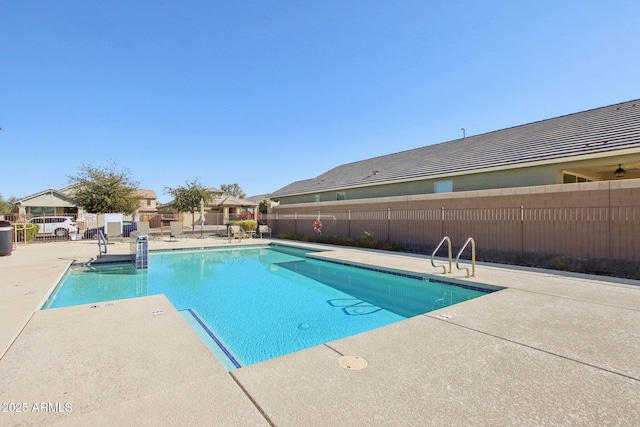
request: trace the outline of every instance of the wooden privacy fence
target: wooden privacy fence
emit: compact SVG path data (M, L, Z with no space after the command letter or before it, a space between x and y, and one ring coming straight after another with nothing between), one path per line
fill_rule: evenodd
M292 211L280 209L263 217L272 229L274 234L287 233L298 235L315 235L314 222L319 219L322 224L321 234L326 237L344 236L357 239L369 234L376 238L400 243L408 249L423 252L432 251L443 236L449 236L456 246L461 246L471 235L479 248L521 253L531 252L582 258L598 258L640 261L640 206L592 207L542 207L529 208L522 206L509 208L455 208L394 210L389 208L384 210L334 212L324 211Z

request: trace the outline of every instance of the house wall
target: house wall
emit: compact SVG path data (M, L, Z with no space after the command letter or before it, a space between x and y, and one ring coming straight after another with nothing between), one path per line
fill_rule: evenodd
M42 206L51 207L75 207L75 205L68 200L61 199L60 197L57 197L53 194L48 193L40 195L22 203L22 206L35 207L44 207Z
M479 248L522 253L530 252L588 258L604 258L640 261L640 179L565 184L420 195L401 196L275 206L268 216L268 223L274 233L314 234L313 223L319 216L323 224L322 234L326 236L345 236L360 238L367 232L375 237L398 242L413 250L430 253L444 236L449 236L458 247L472 236Z
M150 198L145 198L141 200L140 205L135 216L137 220L142 221L151 222L154 215L155 216L157 212L157 203L156 199Z
M282 204L309 203L315 201L314 196L319 195L321 201L336 201L338 192L345 192L347 200L383 197L425 194L435 194L435 182L452 180L454 192L487 189L553 184L559 182L557 166L548 165L536 167L522 168L517 170L496 171L476 174L456 176L379 185L365 187L334 190L302 195L283 197L279 199Z
M156 211L157 209L157 203L156 199L148 198L146 198L141 200L140 208L141 210L152 211Z
M45 193L24 201L20 204L19 213L29 215L62 215L71 212L78 212L75 204L58 196L54 193Z
M347 200L384 197L426 194L435 194L435 182L451 180L453 185L453 192L548 185L563 183L563 172L575 173L592 181L615 180L614 165L619 163L626 164L640 162L640 154L632 153L618 156L592 158L526 167L520 167L514 164L512 170L505 166L500 170L468 174L460 173L454 176L394 183L390 184L381 184L365 187L341 189L277 198L281 204L311 203L315 201L315 196L319 196L321 202L336 201L338 192L344 192ZM627 172L627 178L640 178L640 170L632 169Z

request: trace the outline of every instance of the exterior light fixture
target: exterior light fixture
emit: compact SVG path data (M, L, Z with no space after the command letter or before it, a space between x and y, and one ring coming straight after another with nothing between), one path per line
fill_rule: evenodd
M625 172L626 172L622 167L621 169L621 164L619 164L617 169L615 171L615 175L616 177L621 178L625 176Z

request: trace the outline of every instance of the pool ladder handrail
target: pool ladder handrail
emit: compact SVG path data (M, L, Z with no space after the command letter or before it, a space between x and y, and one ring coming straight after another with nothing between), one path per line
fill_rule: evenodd
M99 255L97 256L102 256L103 253L107 255L107 245L108 243L101 229L98 229L98 237ZM103 243L104 248L104 252L102 252L102 247L101 249L100 244Z
M462 247L457 255L455 263L458 270L462 270L462 269L466 270L467 277L475 277L475 240L470 236ZM471 275L468 267L459 267L459 260L461 255L468 245L471 242L471 256L472 254Z
M439 308L443 308L448 306L453 305L453 292L449 291L445 291L442 297L435 300L433 304L433 310L437 310L436 305L441 302L441 307ZM447 306L446 300L448 296L449 302Z
M446 235L441 241L433 252L431 256L431 264L434 268L443 267L443 274L447 274L446 264L436 265L434 261L435 255L440 248L444 244L445 240L447 243L448 251L449 269L448 273L452 273L452 248L451 239Z

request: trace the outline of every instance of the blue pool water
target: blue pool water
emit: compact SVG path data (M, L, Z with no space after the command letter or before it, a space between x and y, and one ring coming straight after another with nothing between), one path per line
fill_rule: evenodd
M278 246L226 249L185 250L149 254L149 270L137 270L131 265L72 268L43 308L53 308L159 294L165 295L228 368L244 366L383 326L423 313L483 295L486 291L464 288L436 281L427 281L310 259L302 250Z

